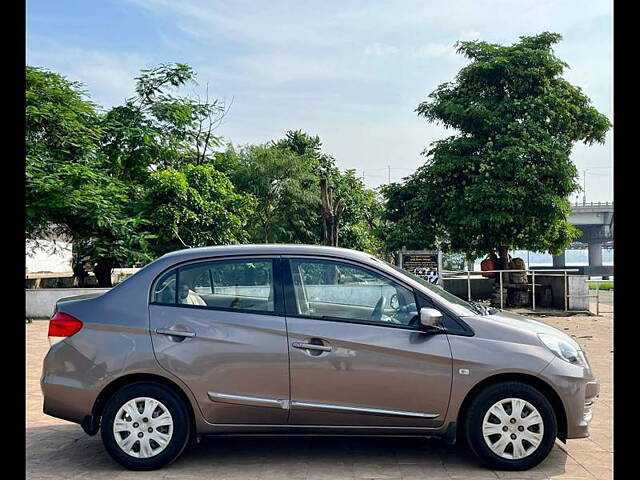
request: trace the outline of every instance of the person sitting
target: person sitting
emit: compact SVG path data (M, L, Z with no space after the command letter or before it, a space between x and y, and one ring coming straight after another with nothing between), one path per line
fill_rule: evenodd
M185 282L180 282L178 294L180 304L196 305L203 306L207 306L206 302L202 298L201 296L191 289L189 284Z

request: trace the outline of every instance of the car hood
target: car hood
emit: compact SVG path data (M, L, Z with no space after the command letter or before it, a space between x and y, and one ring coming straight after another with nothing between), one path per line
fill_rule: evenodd
M559 337L581 350L580 345L572 338L564 332L556 328L537 320L515 313L503 311L499 311L492 314L474 317L486 323L490 323L492 328L505 328L514 331L519 331L528 336L536 336L541 333L550 334Z

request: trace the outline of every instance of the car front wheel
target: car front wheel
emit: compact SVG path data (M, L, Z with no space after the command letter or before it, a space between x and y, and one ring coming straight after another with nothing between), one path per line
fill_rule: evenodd
M548 455L554 444L557 433L557 422L553 408L544 395L530 385L519 382L505 382L489 386L478 394L470 403L465 425L465 434L470 448L482 462L495 469L504 470L527 470L537 465Z
M101 434L104 446L110 455L120 464L131 470L152 470L160 468L176 460L187 445L190 432L190 423L184 403L172 390L160 384L150 383L137 383L123 387L108 401L102 417Z

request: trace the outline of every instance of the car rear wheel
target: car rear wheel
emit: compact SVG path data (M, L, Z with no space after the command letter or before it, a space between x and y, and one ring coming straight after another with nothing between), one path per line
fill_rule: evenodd
M101 432L103 443L108 453L120 464L131 470L154 470L169 464L177 459L187 445L190 433L190 424L188 414L183 401L170 389L161 384L149 383L135 383L122 388L108 401L102 417Z
M531 386L520 382L504 382L487 387L472 399L465 421L465 435L470 448L481 461L492 468L502 470L527 470L537 465L548 455L554 444L557 433L557 422L553 408L544 395Z

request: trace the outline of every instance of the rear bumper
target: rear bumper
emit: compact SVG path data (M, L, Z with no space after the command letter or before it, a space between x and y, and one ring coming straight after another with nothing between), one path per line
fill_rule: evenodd
M43 412L48 415L75 423L81 424L87 416L91 416L93 406L96 398L95 391L83 382L76 369L77 362L73 362L79 354L73 347L64 341L52 346L45 357L43 364L43 371L40 381L40 386L44 397Z
M80 424L86 416L91 414L91 410L93 403L90 399L86 398L86 391L81 388L68 385L65 381L66 379L55 376L46 375L41 378L41 388L44 396L43 411L46 414L58 418Z

